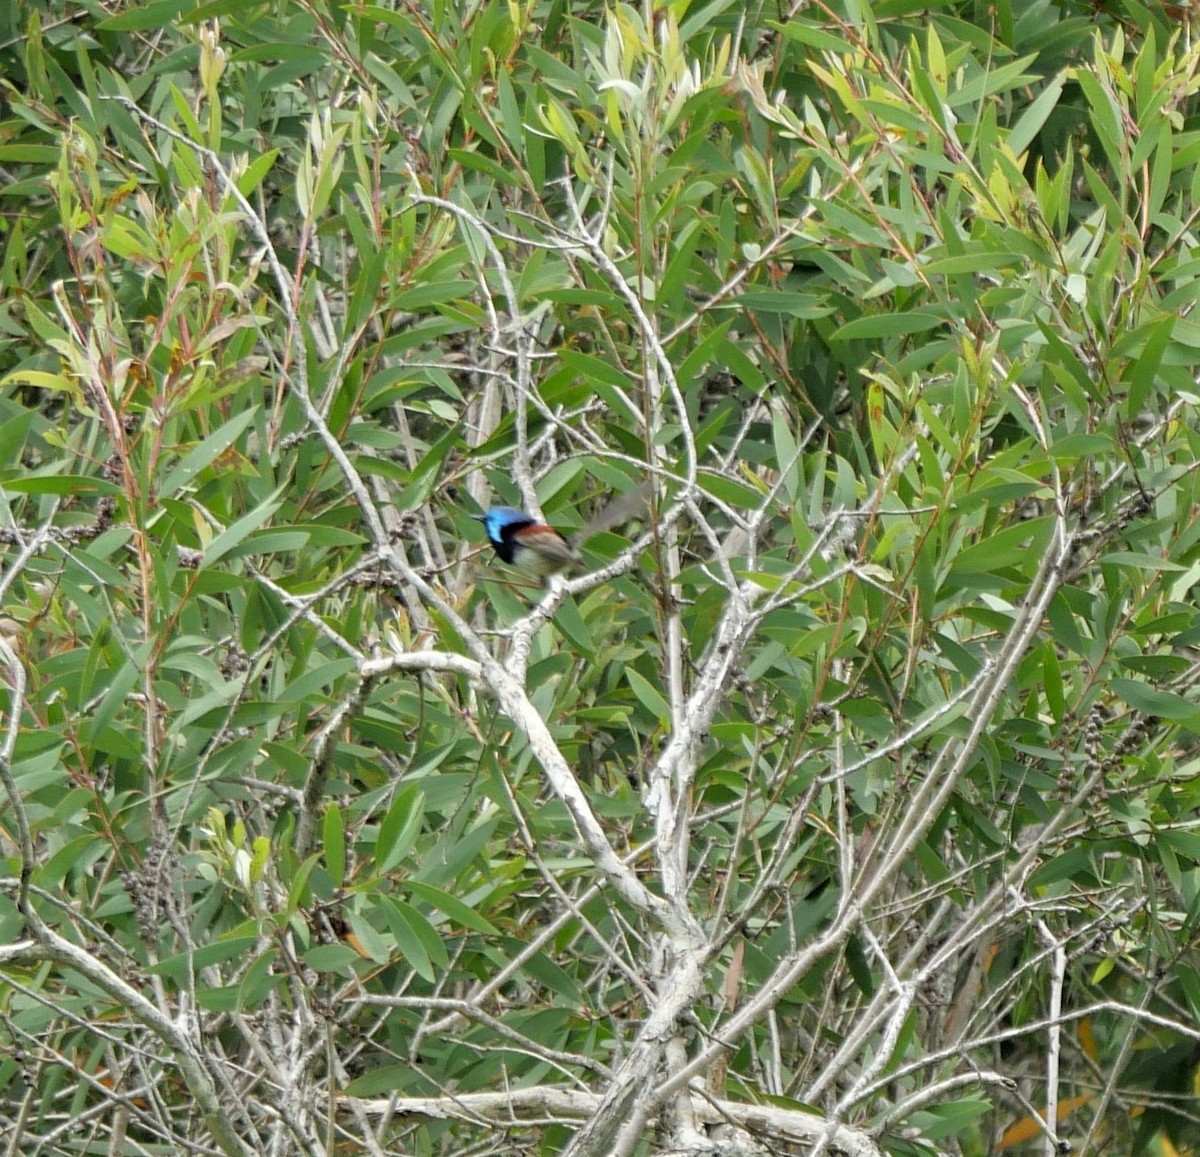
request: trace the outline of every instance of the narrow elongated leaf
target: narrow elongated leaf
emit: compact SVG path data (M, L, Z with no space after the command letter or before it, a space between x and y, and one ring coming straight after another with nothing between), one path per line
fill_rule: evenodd
M233 445L237 440L253 423L257 416L257 410L252 408L238 414L186 454L161 482L158 492L159 498L171 498L194 480L197 475Z
M237 520L213 539L204 552L201 568L208 568L213 566L235 547L272 517L282 504L277 493Z

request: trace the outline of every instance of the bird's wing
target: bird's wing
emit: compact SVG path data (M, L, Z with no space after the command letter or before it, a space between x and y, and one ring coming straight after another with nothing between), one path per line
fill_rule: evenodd
M646 479L633 489L623 494L614 497L599 510L573 537L576 542L582 543L594 536L609 530L624 522L642 516L647 506L653 484L653 479Z
M578 564L582 562L582 557L579 552L561 533L544 524L535 524L520 528L512 537L515 542L547 558L567 564Z

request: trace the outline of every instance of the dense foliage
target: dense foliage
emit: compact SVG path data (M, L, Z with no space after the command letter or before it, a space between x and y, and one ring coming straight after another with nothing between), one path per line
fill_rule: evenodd
M591 4L554 1L21 0L0 9L0 1135L6 1154L783 1153L866 1155L1199 1152L1200 856L1198 424L1200 69L1190 7L1069 1ZM568 534L617 501L611 525L582 544L589 573L539 587L495 560L473 515L495 502L537 509Z

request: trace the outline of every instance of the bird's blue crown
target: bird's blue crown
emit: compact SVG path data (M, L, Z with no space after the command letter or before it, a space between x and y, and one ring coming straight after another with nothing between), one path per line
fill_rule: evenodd
M514 508L501 506L491 508L478 519L483 522L489 538L494 544L503 541L506 536L523 527L535 524L536 520L527 513Z

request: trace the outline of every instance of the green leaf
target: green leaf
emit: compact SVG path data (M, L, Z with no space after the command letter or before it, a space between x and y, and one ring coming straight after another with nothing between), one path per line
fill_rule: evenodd
M437 975L426 946L425 937L416 930L417 924L425 924L412 907L386 895L379 895L376 901L384 916L401 955L419 976L432 984L436 981Z
M207 569L213 566L274 515L282 504L279 491L257 506L247 514L238 519L217 536L204 550L201 568Z
M1036 870L1030 877L1029 884L1031 888L1041 888L1067 880L1072 880L1084 887L1094 886L1096 879L1094 872L1093 855L1092 849L1087 847L1075 847L1052 858Z
M1127 679L1117 678L1111 680L1108 685L1110 690L1121 699L1136 709L1149 715L1169 719L1191 721L1193 726L1200 725L1200 706L1173 692L1159 690L1144 683Z
M182 460L172 469L159 485L158 494L160 498L171 498L193 481L195 477L235 443L242 433L252 425L258 415L258 408L252 407L238 414L186 454Z
M831 335L831 341L867 340L898 336L906 336L923 332L945 324L946 318L930 312L911 311L874 315L861 317L842 326Z
M307 903L310 898L308 887L308 882L312 872L320 858L318 854L312 854L300 866L290 884L287 903L283 914L285 923L291 919L303 904Z
M346 1095L364 1098L382 1096L409 1087L413 1073L413 1065L406 1063L381 1066L355 1078L346 1087Z
M700 486L708 493L738 510L753 510L762 502L763 496L761 492L747 485L719 475L702 472L697 480Z
M1126 168L1124 149L1125 134L1121 122L1122 113L1113 96L1108 93L1094 73L1085 68L1073 69L1073 77L1082 89L1090 109L1090 122L1105 152L1108 162L1116 172L1124 172Z
M127 703L128 697L139 680L140 672L138 664L132 660L122 665L112 677L97 707L92 714L86 733L94 744L98 737L110 725Z
M177 983L185 983L198 970L213 967L225 961L244 958L253 951L258 937L238 935L217 940L213 942L150 964L145 969L147 973L160 976Z
M277 701L281 704L294 704L303 703L312 697L317 696L327 688L332 686L347 675L358 670L357 660L348 659L332 659L302 674L286 686L280 693Z
M1139 333L1147 331L1144 348L1131 369L1127 414L1131 419L1136 418L1145 404L1153 388L1177 320L1174 316L1167 316L1139 329Z
M784 291L747 291L720 308L735 308L757 312L782 314L796 318L812 320L827 317L835 311L827 299L818 295Z
M585 655L595 655L596 646L580 613L578 605L572 599L566 599L555 612L554 621L563 632L567 639Z
M405 882L405 889L414 897L422 900L446 914L456 923L484 934L497 935L498 931L496 927L461 900L446 892L415 880L409 880Z
M30 476L0 480L0 489L13 493L36 494L51 494L77 496L94 495L118 496L123 492L121 487L105 480L83 476L55 474Z
M381 965L387 964L392 959L392 952L389 944L360 913L351 908L345 915L359 945L367 954L372 961Z
M1167 845L1173 850L1193 868L1200 865L1200 832L1171 829L1167 829L1156 833L1156 842Z
M931 1140L960 1135L979 1118L993 1111L992 1103L981 1099L965 1098L942 1104L930 1109L917 1112L910 1119L913 1128L919 1131L921 1137Z
M849 972L865 998L869 999L873 996L875 989L875 982L864 950L857 936L851 936L846 945L846 959Z
M1005 138L1006 143L1014 155L1019 156L1027 150L1044 126L1057 105L1068 74L1063 70L1050 79L1037 97L1022 113Z
M1007 527L972 545L964 548L953 560L952 571L955 575L991 572L1013 566L1028 565L1031 560L1038 559L1048 543L1053 524L1051 518L1036 518Z
M248 967L237 985L236 998L231 1008L242 1010L252 1010L261 1006L271 992L277 988L283 979L272 971L278 962L275 952L267 951L259 954Z
M96 25L97 30L105 33L126 32L142 32L166 27L172 24L186 11L195 5L195 0L157 0L132 10L126 11L99 21Z
M251 157L244 171L237 178L236 184L243 196L248 196L261 185L266 176L271 170L280 154L280 150L276 148L266 150ZM242 0L232 0L233 4L238 4Z
M768 25L783 35L786 39L793 40L806 46L824 52L833 52L839 54L846 50L846 41L841 35L832 33L808 23L803 17L780 23L768 21Z
M380 875L385 875L408 855L420 831L424 817L425 797L416 784L412 784L399 791L381 822L375 846L376 872Z
M666 700L654 686L632 667L626 667L625 678L637 699L663 727L670 727L670 708Z
M1048 708L1056 724L1061 725L1065 712L1065 699L1063 678L1055 649L1052 643L1048 642L1043 651L1042 675L1043 679L1043 690Z
M391 300L390 305L395 310L415 311L460 300L472 296L478 287L472 282L464 280L450 280L417 284L396 294Z
M415 877L434 886L454 879L466 866L475 862L482 850L493 836L497 821L495 817L491 817L473 830L463 835L447 830L435 845L422 859Z
M302 957L305 965L319 973L339 973L348 977L353 976L360 958L353 948L341 943L337 944L319 945L306 951Z
M345 839L344 824L341 809L333 804L326 807L323 826L324 858L335 888L340 890L344 886L346 861L345 856Z

